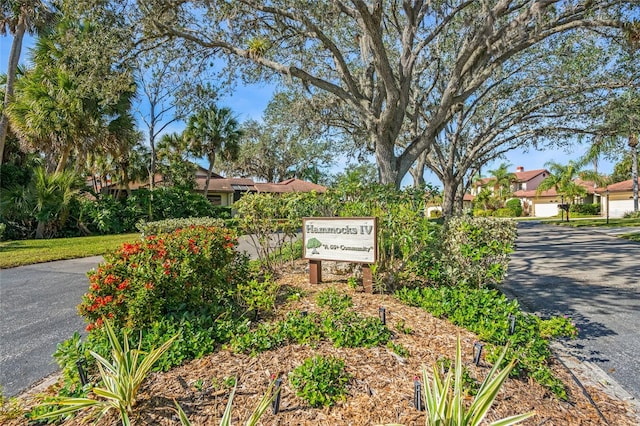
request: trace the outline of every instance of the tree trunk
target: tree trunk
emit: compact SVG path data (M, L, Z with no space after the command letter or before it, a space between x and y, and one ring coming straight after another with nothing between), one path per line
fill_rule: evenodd
M43 221L38 221L35 238L38 239L43 239L44 237L45 224L47 224Z
M461 215L464 209L464 192L463 183L461 182L457 186L458 188L454 197L454 213L457 215Z
M631 153L632 165L632 190L633 196L634 212L637 212L639 210L638 189L638 158L637 151L638 139L636 135L631 135L629 139L629 144Z
M151 124L149 130L150 159L149 176L150 191L153 191L155 187L155 181L156 159L155 137L154 132L155 132L153 124Z
M209 185L212 174L213 169L215 160L215 154L211 154L213 155L209 155L209 165L206 178L204 192L204 197L207 198Z
M26 25L24 15L20 14L15 31L9 58L7 73L7 79L5 87L5 92L3 112L0 117L0 166L3 162L3 156L8 129L9 122L6 113L7 108L13 95L18 63L20 57L23 40L26 30Z
M62 173L64 170L69 157L71 153L71 146L63 147L63 151L59 160L57 166L55 170L55 173Z
M456 194L458 186L453 178L447 178L443 180L443 194L442 211L443 217L447 218L452 217L454 213L455 201Z
M414 181L414 187L424 187L425 183L424 174L426 163L426 155L420 155L417 160L414 167L411 168L410 172Z
M394 144L386 143L378 138L375 151L376 161L378 166L379 178L379 183L386 185L393 185L397 188L400 188L402 177L399 172L397 159L394 153Z

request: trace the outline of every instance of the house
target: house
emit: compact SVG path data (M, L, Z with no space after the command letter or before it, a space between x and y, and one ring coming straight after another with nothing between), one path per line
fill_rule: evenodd
M554 188L544 191L538 194L536 189L524 190L518 190L513 193L514 197L520 199L525 215L537 217L553 217L558 215L560 211L557 205L566 203L575 204L593 203L599 196L596 191L597 188L594 182L585 181L577 178L575 182L586 189L587 194L583 197L573 200L566 200L563 195L558 194Z
M625 213L634 211L632 180L630 179L625 181L609 185L605 188L599 189L599 193L602 197L602 207L601 212L602 216L614 218L619 218L623 217ZM637 182L640 186L640 177Z
M525 171L523 166L518 166L514 172L515 180L510 187L511 192L514 192L522 190L535 190L544 179L550 175L549 171L545 169L538 169L529 171ZM495 179L492 177L487 177L476 180L471 190L471 195L478 195L481 190L486 187L494 193L496 192L498 186L493 186L489 183Z
M549 176L550 172L545 169L538 169L529 171L525 171L523 166L517 166L515 174L516 180L511 186L511 192L533 190L537 189L540 184L545 178Z
M209 183L209 187L207 197L214 205L221 206L230 206L242 196L247 193L272 193L276 194L294 192L310 192L325 193L328 189L321 185L293 178L277 183L257 183L250 179L246 178L225 178L217 174L213 174ZM204 193L204 186L206 182L206 174L203 178L196 175L197 192Z
M226 178L213 172L208 185L207 198L214 205L223 207L230 206L236 201L240 199L245 193L275 193L298 192L309 192L314 191L319 193L323 193L327 191L327 187L313 183L294 178L277 183L257 183L248 178ZM195 173L195 192L203 194L205 189L207 174L207 169L197 165ZM101 187L101 191L107 193L116 194L122 190L121 186L110 183ZM133 190L141 188L149 188L149 182L130 182L129 189ZM168 182L164 182L162 176L156 175L155 183L159 187L168 186Z

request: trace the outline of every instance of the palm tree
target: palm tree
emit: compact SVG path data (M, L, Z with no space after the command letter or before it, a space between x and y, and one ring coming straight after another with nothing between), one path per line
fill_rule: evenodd
M592 173L581 170L582 164L579 162L570 161L565 165L551 161L544 165L549 169L550 173L539 185L536 191L538 196L544 191L554 188L558 194L564 196L568 205L571 205L576 198L585 196L587 192L586 188L578 184L575 180L579 177L583 179L600 179ZM569 210L567 207L567 221L569 221Z
M489 170L489 173L494 177L488 182L495 187L498 187L499 194L498 195L501 200L506 199L511 193L511 184L517 180L516 175L508 171L509 164L501 163L497 169L493 170Z
M225 161L232 161L237 159L239 150L239 141L242 134L237 120L232 114L231 109L226 107L220 108L213 106L210 108L204 109L190 117L185 132L185 138L189 142L191 151L196 155L207 157L209 164L204 191L204 196L207 197L209 184L215 161L217 156L221 156Z
M43 167L34 168L32 180L27 187L15 187L3 194L2 207L3 212L21 212L31 218L35 219L37 223L36 238L44 238L47 225L57 222L60 227L64 225L68 218L70 203L85 183L75 172L67 171L59 173L48 174Z
M8 117L5 113L14 93L14 86L25 33L33 34L39 32L51 24L56 16L46 3L40 0L3 0L0 6L0 35L4 36L8 33L13 35L13 39L8 62L7 77L4 96L3 110L0 114L0 165L3 161L3 155L9 124Z
M32 52L35 67L29 71L17 82L15 95L6 112L11 121L12 128L22 143L46 154L51 164L56 163L56 171L61 172L74 154L78 158L76 165L78 169L83 164L88 153L98 150L111 153L124 151L120 145L131 146L129 139L138 139L134 120L130 113L132 99L135 94L135 87L121 88L116 94L112 93L108 102L105 102L105 94L93 89L88 91L79 82L76 74L70 72L60 58L63 47L60 40L64 33L67 23L61 22L53 31L39 38Z
M182 134L174 133L162 135L157 147L158 165L158 170L163 176L163 180L171 185L185 189L192 190L195 185L195 165L188 160L190 153L187 142Z

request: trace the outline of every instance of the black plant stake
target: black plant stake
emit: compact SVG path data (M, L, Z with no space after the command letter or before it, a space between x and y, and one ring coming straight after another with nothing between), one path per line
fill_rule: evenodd
M475 342L473 347L474 353L474 362L476 366L478 366L480 362L482 351L484 344L479 342Z
M414 379L414 406L416 410L421 411L423 410L422 402L421 389L421 384L417 377L415 378Z
M275 386L275 397L272 402L272 411L274 415L279 413L280 408L281 396L281 387L282 379L283 378L279 377L276 379Z
M509 324L509 334L512 335L513 335L515 331L516 321L516 317L510 314L509 314L508 318Z
M85 361L84 359L80 359L76 361L76 365L79 375L82 386L85 386L88 382L88 381L85 370Z
M380 319L383 325L386 325L386 311L385 307L380 307L379 310Z

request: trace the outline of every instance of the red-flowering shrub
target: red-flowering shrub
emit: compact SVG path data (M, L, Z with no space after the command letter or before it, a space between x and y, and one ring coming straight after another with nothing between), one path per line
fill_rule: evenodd
M114 253L105 256L105 261L97 269L88 273L90 286L78 308L81 315L89 321L88 330L101 326L102 317L110 318L117 327L141 328L166 315L187 312L218 311L232 305L238 279L245 279L248 274L248 262L246 257L235 250L237 239L228 229L201 226L179 229L171 233L150 236L139 242L125 244Z

